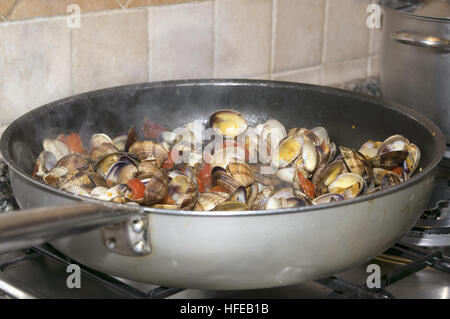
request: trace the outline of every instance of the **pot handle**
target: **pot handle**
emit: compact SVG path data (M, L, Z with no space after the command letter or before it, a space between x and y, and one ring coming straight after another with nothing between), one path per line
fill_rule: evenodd
M26 248L59 238L76 234L123 221L141 213L141 212L134 207L127 208L110 205L104 205L82 202L78 203L8 212L0 215L0 253L15 250Z
M391 38L401 43L409 45L424 47L431 48L435 48L449 50L450 48L450 41L449 39L432 36L426 36L414 33L403 31L397 31L391 34Z

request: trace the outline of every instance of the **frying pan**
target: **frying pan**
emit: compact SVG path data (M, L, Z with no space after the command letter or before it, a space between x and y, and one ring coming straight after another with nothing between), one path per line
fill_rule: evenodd
M442 132L423 115L402 106L371 97L333 88L283 82L242 80L189 80L140 84L106 89L77 95L37 108L18 119L7 128L0 141L1 152L10 169L11 184L20 207L25 210L0 217L0 249L7 250L50 240L51 244L65 254L85 265L122 278L172 287L214 289L218 290L263 288L287 285L318 278L362 264L388 248L415 224L430 196L435 175L433 170L444 155L445 141ZM127 131L132 123L139 128L145 116L170 130L197 119L206 119L213 111L224 108L237 110L245 116L251 125L273 118L284 124L286 128L324 126L336 144L356 148L369 139L382 140L394 134L404 135L421 148L421 172L401 185L353 200L324 205L264 211L216 212L173 211L123 205L79 197L38 182L31 177L34 161L42 148L42 141L50 132L71 131L82 132L84 138L99 132L114 136Z

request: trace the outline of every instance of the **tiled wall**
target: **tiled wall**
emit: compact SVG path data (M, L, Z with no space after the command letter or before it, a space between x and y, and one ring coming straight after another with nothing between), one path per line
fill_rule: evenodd
M140 82L187 78L248 78L293 81L329 85L377 74L379 31L369 30L366 25L368 0L205 0L201 1L167 0L0 0L0 48L0 127L6 125L20 115L33 108L54 100L78 93L106 87ZM67 24L67 6L74 3L81 7L81 28L69 28Z

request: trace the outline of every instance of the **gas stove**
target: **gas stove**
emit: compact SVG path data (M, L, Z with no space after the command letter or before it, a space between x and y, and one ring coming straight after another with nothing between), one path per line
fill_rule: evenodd
M317 280L279 288L237 291L217 291L160 287L116 278L81 265L64 255L48 244L23 250L0 254L0 298L146 298L151 299L172 298L247 299L346 298L380 299L399 298L450 298L450 159L445 157L438 168L433 192L429 204L417 224L397 243L382 254L365 264L341 273ZM9 184L6 165L0 159L0 213L18 209ZM348 89L379 96L379 85L375 79L367 79L362 82L354 83L342 87ZM80 265L80 288L69 288L67 283L69 274L68 267L74 264ZM377 288L368 288L375 269L379 271ZM450 145L446 156L450 157Z

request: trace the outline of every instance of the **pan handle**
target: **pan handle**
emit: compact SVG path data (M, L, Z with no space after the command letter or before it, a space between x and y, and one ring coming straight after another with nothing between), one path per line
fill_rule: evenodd
M423 47L450 50L450 40L448 39L432 36L426 36L414 33L407 32L403 31L395 31L391 36L394 40L404 44Z
M134 207L127 208L121 207L119 208L111 206L82 202L78 203L14 211L0 215L0 253L20 249L26 248L59 238L76 234L123 221L141 213Z

